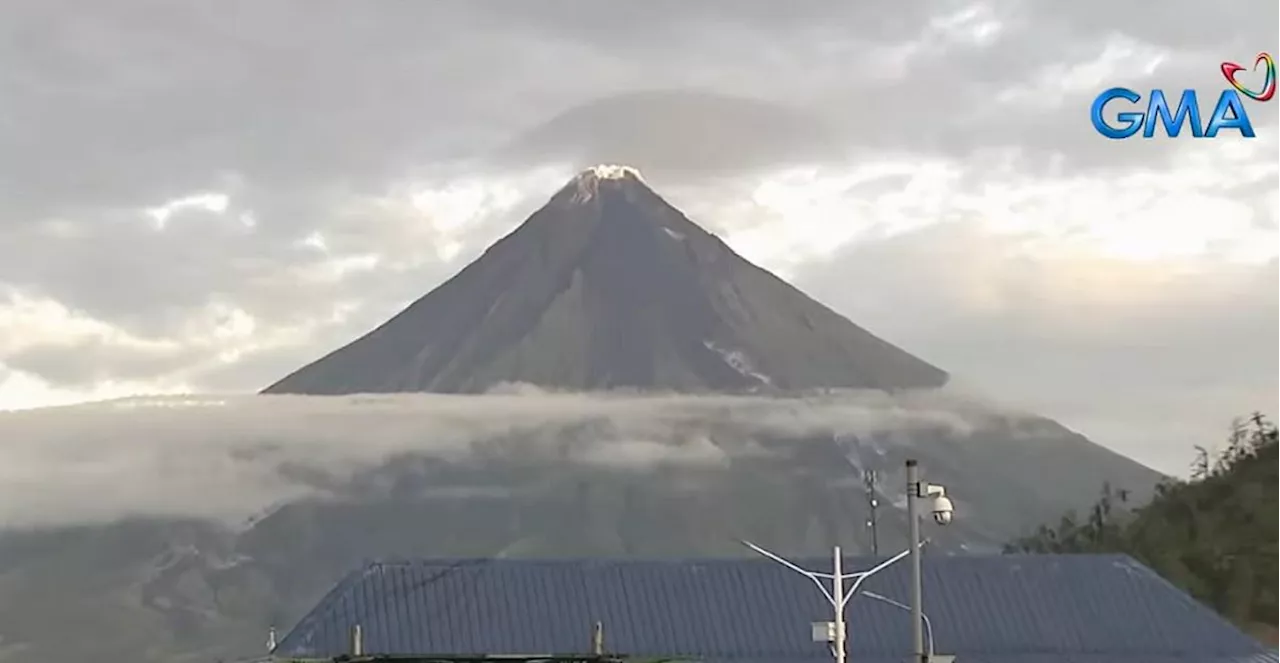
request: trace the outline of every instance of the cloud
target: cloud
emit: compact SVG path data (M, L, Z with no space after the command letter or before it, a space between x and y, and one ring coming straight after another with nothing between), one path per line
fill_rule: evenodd
M254 220L261 215L237 195L225 195L214 209L190 203L200 196L189 196L118 214L99 225L38 224L9 231L11 257L0 276L9 287L0 296L1 363L68 388L96 380L147 377L165 376L217 383L229 364L315 342L335 343L367 330L370 319L388 316L424 292L420 283L438 283L510 229L510 224L536 209L534 194L546 197L572 174L572 168L553 165L503 177L452 174L389 181L380 195L348 200L329 212L328 223L286 234L261 227ZM266 380L266 374L251 374L250 380Z
M787 400L723 396L554 394L525 388L479 396L422 395L330 397L274 396L136 398L73 406L0 413L0 510L0 527L95 522L136 515L191 516L233 520L249 517L283 500L330 495L356 478L408 454L453 461L488 458L490 463L569 463L621 471L645 470L662 465L715 469L737 458L766 453L752 441L758 436L852 435L944 429L963 435L1006 412L962 396L942 392L900 395L846 393Z
M1263 322L1205 328L1204 316L1273 310L1262 298L1274 269L1277 117L1256 111L1257 139L1109 141L1094 134L1085 112L1102 86L1222 89L1217 63L1275 49L1276 8L1239 0L1204 9L1182 0L1159 13L1102 2L945 2L900 6L809 0L781 5L767 0L667 1L629 5L548 1L518 6L465 2L366 6L339 2L113 2L110 7L49 0L15 0L0 8L0 308L0 408L145 392L253 390L371 328L452 274L536 208L577 167L597 158L637 161L660 193L761 265L787 276L860 323L1004 397L1022 397L1151 462L1171 452L1138 438L1199 439L1275 387L1247 370L1197 368L1199 356L1272 356ZM1099 385L1080 376L1129 365L1125 378ZM1137 349L1143 324L1169 337ZM1021 368L1027 357L1041 357L1037 372Z
M816 115L750 98L694 91L654 91L622 94L601 99L568 110L521 135L491 158L501 164L561 162L581 164L625 163L653 176L688 181L715 175L739 175L764 168L773 170L790 161L804 163L841 157L843 146Z
M968 224L929 228L876 245L847 247L821 266L811 265L797 275L797 283L855 320L877 320L871 329L953 372L959 383L1007 403L1061 420L1096 441L1166 472L1185 474L1192 445L1212 446L1222 440L1232 419L1258 410L1274 415L1278 394L1275 376L1280 272L1276 259L1230 265L1198 257L1143 264L1089 253L1036 254L1014 236L998 240Z

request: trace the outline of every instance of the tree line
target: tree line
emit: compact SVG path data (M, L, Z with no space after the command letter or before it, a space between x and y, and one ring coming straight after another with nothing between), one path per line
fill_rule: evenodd
M1234 422L1226 446L1215 452L1197 445L1189 479L1168 478L1157 486L1153 497L1144 504L1132 504L1129 491L1105 485L1097 502L1084 513L1067 513L1059 520L1005 546L1006 553L1121 553L1130 555L1255 636L1275 643L1277 616L1278 521L1277 426L1258 413Z

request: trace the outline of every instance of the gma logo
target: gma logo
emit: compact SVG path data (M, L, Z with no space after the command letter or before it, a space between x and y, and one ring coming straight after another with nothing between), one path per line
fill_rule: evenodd
M1107 110L1108 104L1121 101L1137 105L1143 97L1129 88L1115 87L1104 91L1096 97L1091 106L1091 120L1096 131L1103 136L1112 139L1126 139L1140 132L1144 139L1154 138L1158 125L1163 125L1165 134L1171 138L1176 138L1181 134L1184 124L1189 124L1190 135L1195 138L1215 138L1222 130L1237 130L1243 138L1254 138L1255 134L1241 97L1232 89L1222 91L1206 122L1202 122L1202 115L1195 90L1191 89L1183 90L1176 107L1171 108L1163 90L1154 88L1149 95L1145 111L1128 110L1117 112L1109 119Z

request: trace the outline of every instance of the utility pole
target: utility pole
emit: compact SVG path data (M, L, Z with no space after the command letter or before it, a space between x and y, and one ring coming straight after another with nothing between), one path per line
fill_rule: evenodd
M909 527L911 577L910 606L912 621L913 660L917 663L930 663L932 652L926 649L924 633L925 623L922 604L922 568L920 544L920 519L922 515L919 501L930 500L928 510L937 524L945 526L952 522L955 507L946 494L945 487L921 481L918 463L913 459L908 459L905 464L907 483L907 500ZM941 660L950 657L936 657Z
M908 504L911 580L910 606L912 622L912 637L914 660L918 663L928 663L928 657L924 647L922 607L922 583L921 552L918 547L920 536L920 526L917 502L921 492L918 465L914 459L908 459L906 463Z
M833 434L833 443L844 452L847 458L855 470L860 470L864 484L869 512L869 517L865 524L871 531L872 555L878 558L878 499L877 495L878 477L877 472L873 469L862 469L863 449L861 441L857 436L850 434Z
M844 616L844 609L848 599L845 594L843 583L845 578L842 569L842 554L839 546L835 546L833 556L832 592L831 596L836 599L834 609L834 622L835 637L833 645L835 663L846 663L846 648L847 634ZM859 583L855 583L854 591L849 593L850 598L855 592Z
M871 531L872 551L873 557L878 557L878 509L877 486L878 477L875 470L868 469L863 472L864 485L865 485L869 511L869 517L867 524Z

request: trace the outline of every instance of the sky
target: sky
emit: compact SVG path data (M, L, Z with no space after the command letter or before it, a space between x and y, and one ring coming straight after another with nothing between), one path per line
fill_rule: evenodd
M1277 51L1275 2L1223 0L1212 7L1175 0L1155 11L1134 1L876 3L751 0L616 2L339 2L335 0L190 2L9 0L0 14L0 409L21 409L140 394L253 392L378 324L461 268L537 208L578 169L601 161L633 164L659 193L739 251L864 327L952 373L956 385L1047 416L1160 470L1184 473L1196 444L1213 447L1235 416L1277 410L1279 101L1246 103L1257 138L1108 140L1093 132L1087 114L1094 95L1107 87L1197 89L1206 108L1225 86L1218 64Z

